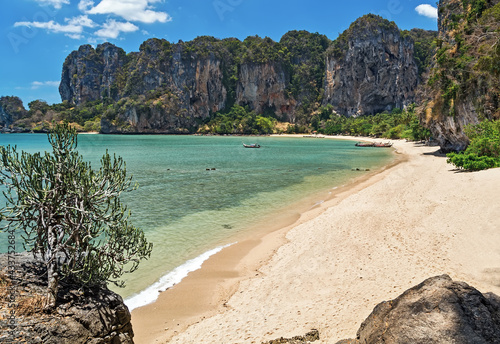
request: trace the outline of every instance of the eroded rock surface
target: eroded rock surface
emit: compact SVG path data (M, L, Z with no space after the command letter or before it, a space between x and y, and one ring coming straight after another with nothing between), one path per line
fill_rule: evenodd
M85 290L78 289L75 285L63 284L58 294L58 300L56 309L49 313L43 312L43 300L46 288L46 277L43 264L35 261L28 254L16 256L15 274L12 280L6 270L7 262L7 255L0 255L0 343L62 344L133 344L133 335L130 312L119 295L103 286ZM14 303L10 302L14 297Z
M430 278L418 285L406 291L396 299L378 304L373 311L361 325L357 333L357 338L338 342L338 344L372 344L381 343L388 344L419 343L423 344L446 343L465 344L500 343L500 298L494 294L488 293L484 295L474 288L463 282L455 282L447 274Z

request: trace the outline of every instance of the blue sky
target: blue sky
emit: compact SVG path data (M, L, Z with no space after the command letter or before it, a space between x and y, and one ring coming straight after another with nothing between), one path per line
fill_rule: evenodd
M356 19L364 14L373 13L396 22L400 29L420 28L430 30L437 30L437 3L424 0L353 0L349 1L291 0L284 1L280 0L17 0L13 1L3 1L0 13L0 96L15 95L21 97L26 107L31 100L42 99L51 104L61 102L58 87L64 60L69 53L83 44L95 45L108 41L130 52L138 50L141 43L151 37L163 38L175 43L180 40L187 41L201 35L210 35L218 38L235 37L242 40L249 35L267 36L277 41L289 30L306 30L323 34L333 40Z

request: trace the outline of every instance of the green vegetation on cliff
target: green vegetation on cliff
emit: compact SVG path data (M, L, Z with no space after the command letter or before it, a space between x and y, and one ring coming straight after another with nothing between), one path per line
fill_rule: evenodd
M0 106L1 112L9 115L13 121L25 117L27 114L22 101L19 97L13 96L4 96L0 98Z
M433 119L445 116L455 116L459 105L466 107L468 112L475 112L480 119L489 119L500 118L499 104L500 84L500 4L492 5L493 1L479 0L462 0L462 3L452 2L443 6L440 10L448 15L442 15L440 26L442 31L437 42L436 66L433 70L429 80L429 85L432 89L433 101L430 105Z
M296 100L299 105L296 116L302 124L306 124L307 120L306 117L318 108L322 102L324 92L323 88L325 73L325 64L326 52L331 42L326 36L318 33L311 33L303 31L291 31L287 33L281 38L280 43L286 48L289 53L289 61L290 77L287 89L288 97Z
M418 68L418 73L420 78L422 79L424 73L429 72L434 54L435 54L437 33L436 31L430 31L419 29L413 29L409 31L403 31L403 35L409 35L413 39L414 43L414 58Z

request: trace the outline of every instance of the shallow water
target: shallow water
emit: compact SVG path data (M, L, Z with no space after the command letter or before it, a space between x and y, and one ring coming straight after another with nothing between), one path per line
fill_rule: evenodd
M240 137L160 136L78 135L78 149L86 160L91 161L94 168L98 168L99 159L106 150L123 157L127 164L127 170L139 185L138 189L130 193L123 194L123 200L130 208L134 225L144 229L149 240L154 243L154 251L150 259L141 263L140 268L133 274L125 276L127 288L116 290L130 302L139 303L155 294L155 290L150 290L131 301L130 297L158 281L164 275L163 282L156 284L156 289L164 289L201 263L216 248L230 243L235 236L246 231L265 217L289 207L299 199L315 196L319 204L330 190L363 173L352 168L375 169L384 165L393 159L392 150L355 147L353 141L311 138L267 137ZM0 145L11 144L30 152L50 149L46 135L42 134L0 134ZM259 143L262 147L258 149L243 148L242 143ZM5 253L6 247L2 239L0 251Z

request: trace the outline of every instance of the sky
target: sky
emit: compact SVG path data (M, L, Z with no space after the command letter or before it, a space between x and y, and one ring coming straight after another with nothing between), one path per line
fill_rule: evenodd
M107 41L119 46L127 52L138 51L141 43L149 38L163 38L173 43L191 40L198 36L206 35L221 38L235 37L242 40L249 36L257 35L278 41L289 30L305 30L322 34L333 40L358 18L369 13L377 14L396 23L400 29L422 28L428 30L437 30L437 3L424 0L353 0L347 1L327 0L190 0L18 0L14 1L2 1L0 13L0 96L19 96L27 109L29 102L39 99L52 104L61 102L58 88L64 61L69 54L83 44L97 45Z

